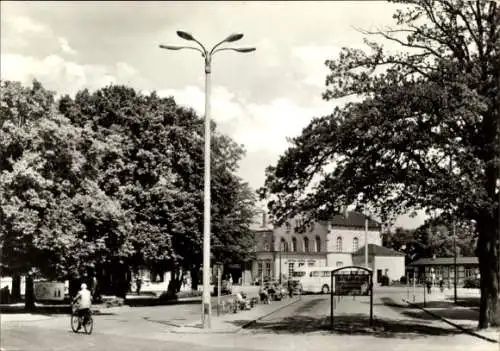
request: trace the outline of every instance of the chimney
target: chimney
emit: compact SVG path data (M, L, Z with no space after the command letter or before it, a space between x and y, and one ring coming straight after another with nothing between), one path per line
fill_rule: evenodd
M344 218L347 218L348 216L348 210L347 206L343 205L341 208L342 216L343 214Z

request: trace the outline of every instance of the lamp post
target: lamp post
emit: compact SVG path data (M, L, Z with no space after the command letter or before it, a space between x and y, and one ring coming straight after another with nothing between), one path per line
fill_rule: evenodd
M454 282L454 302L456 305L457 301L457 258L456 237L456 227L455 216L451 212L452 225L453 247L453 258L454 278L453 276ZM452 175L453 171L452 159L452 155L450 154L449 164L449 168L450 176Z
M280 245L279 256L279 283L281 287L282 281L282 258L281 247Z
M454 260L453 266L454 264L454 302L456 305L457 301L457 257L456 238L456 225L454 217L452 221L453 241Z
M210 204L211 199L210 186L210 167L211 163L210 156L210 147L211 143L210 132L210 103L211 81L211 72L212 58L214 54L220 51L234 51L244 53L255 51L255 48L241 48L219 47L223 44L238 41L243 37L243 34L234 34L230 35L218 43L210 50L209 50L189 33L182 31L176 31L177 35L184 40L191 41L197 44L197 46L181 46L159 45L160 49L173 50L190 49L200 52L204 59L205 79L205 114L204 123L205 129L204 142L204 215L203 238L203 282L202 323L204 328L211 328L211 298L209 289L210 269L210 227L211 217Z
M365 267L368 268L369 268L368 252L368 236L369 222L366 209L364 210L365 222L364 238L365 244L364 252L365 260Z

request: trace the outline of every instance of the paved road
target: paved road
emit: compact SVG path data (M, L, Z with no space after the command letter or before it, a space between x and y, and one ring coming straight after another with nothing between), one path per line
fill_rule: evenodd
M159 340L142 337L123 335L104 334L97 331L91 335L75 334L69 330L60 330L35 327L25 327L13 329L3 329L1 346L3 350L8 351L75 351L89 350L108 351L123 350L146 351L177 351L181 350L204 351L223 351L234 350L233 346L218 346L212 347L207 345L177 340ZM246 348L238 348L238 350L245 351L250 351L254 349ZM185 341L190 339L184 337Z
M300 301L264 318L237 334L177 334L170 332L176 329L168 325L151 322L154 318L172 321L179 321L190 316L199 315L199 305L183 305L129 308L114 315L95 316L95 332L91 335L75 334L70 331L68 315L46 320L2 325L2 346L6 351L57 350L81 351L90 349L100 351L120 349L145 350L179 350L184 349L216 351L235 350L249 351L254 350L293 351L322 350L359 351L369 345L369 349L376 351L399 350L447 350L480 351L498 350L498 344L492 344L458 332L446 324L418 318L409 310L398 305L402 295L391 290L385 293L379 292L374 302L375 330L367 328L369 305L367 298L355 297L344 297L338 304L336 308L335 331L329 330L329 295L315 295L303 296Z

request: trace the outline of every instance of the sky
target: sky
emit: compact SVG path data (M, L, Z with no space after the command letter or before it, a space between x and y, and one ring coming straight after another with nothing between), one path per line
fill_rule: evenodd
M146 93L156 90L160 96L173 96L177 103L194 108L200 115L204 114L204 81L203 60L199 53L190 50L170 51L159 49L158 44L177 45L190 44L176 35L177 29L189 32L209 48L233 33L244 33L244 38L230 46L237 47L256 47L255 52L243 54L227 50L214 55L212 71L212 115L220 130L245 147L247 153L241 164L239 175L255 189L263 186L265 168L275 163L288 146L287 138L299 135L312 118L329 114L340 101L322 101L327 71L324 61L335 57L346 46L364 48L363 35L357 29L375 30L395 24L392 16L398 5L381 1L307 1L281 2L265 1L199 2L99 1L91 2L1 1L1 78L29 84L35 77L49 90L72 94L84 88L95 90L110 84L125 84ZM426 216L420 213L416 217L402 216L395 225L413 228L423 223Z

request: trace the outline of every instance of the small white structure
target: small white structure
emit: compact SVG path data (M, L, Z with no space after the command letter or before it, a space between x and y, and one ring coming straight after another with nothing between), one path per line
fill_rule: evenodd
M374 283L380 284L383 276L387 276L389 279L389 284L395 281L399 281L402 276L405 276L405 256L403 253L381 246L373 244L368 244L368 264L374 273ZM365 247L363 247L352 254L353 264L359 266L365 266Z

